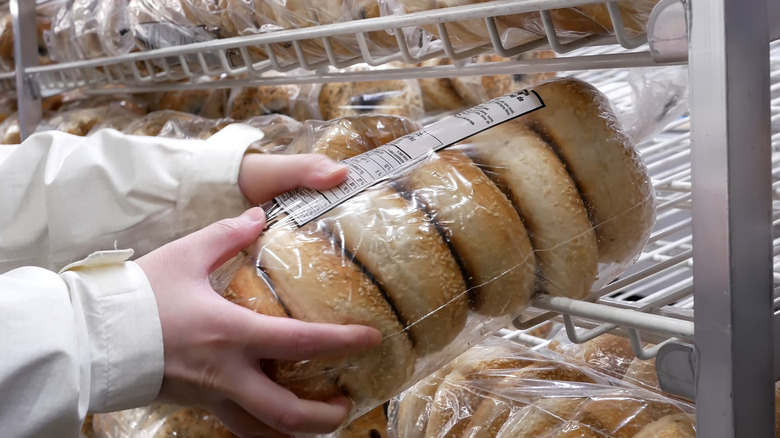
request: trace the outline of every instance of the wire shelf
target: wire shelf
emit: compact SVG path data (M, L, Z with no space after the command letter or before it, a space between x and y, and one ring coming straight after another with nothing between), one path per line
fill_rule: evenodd
M658 349L642 350L640 339L658 343L673 341L692 342L694 309L692 259L691 178L691 143L689 118L687 113L672 122L659 134L637 146L643 157L650 173L657 197L657 222L646 246L636 262L624 275L595 294L593 302L580 302L563 298L543 296L536 299L529 310L515 322L517 330L503 329L500 336L533 345L543 345L548 340L529 335L530 328L551 319L563 323L571 340L579 344L606 332L615 330L631 336L635 353L641 358L651 358ZM780 44L774 42L771 46L771 68L772 149L774 252L775 314L780 313ZM608 72L589 72L578 75L604 91L618 108L630 106L631 92L626 71L616 70ZM611 50L605 49L587 49L594 52ZM574 331L575 327L585 328L585 331Z
M87 87L93 92L117 92L118 88L134 91L144 91L198 87L207 88L253 84L305 83L394 79L508 73L527 73L585 69L602 69L657 65L649 50L633 51L647 42L646 34L632 36L623 24L617 2L607 3L615 35L559 36L549 10L599 2L592 0L535 0L523 1L499 0L489 2L400 15L380 17L249 36L215 40L112 57L27 68L26 73L40 88L41 93ZM551 49L561 55L571 54L584 46L610 45L623 48L621 53L567 56L556 59L533 59L460 66L415 67L418 63L433 58L445 58L457 62L484 53L495 53L509 59L530 50ZM498 16L540 11L545 34L532 41L503 42L496 20ZM461 47L450 37L449 26L461 22L469 26L485 26L473 33L490 35L489 41L475 47ZM410 45L405 33L421 26L436 26L440 38L424 51ZM386 65L396 61L404 63L404 68L382 70L379 74L340 70L353 64ZM394 35L396 47L383 47L380 54L369 44L371 32L391 31ZM360 51L346 55L334 49L334 39L351 41ZM325 48L325 53L315 57L304 48L307 43ZM197 79L207 76L221 80L202 82ZM286 48L284 60L278 55L280 46ZM266 76L270 72L288 72L283 76Z

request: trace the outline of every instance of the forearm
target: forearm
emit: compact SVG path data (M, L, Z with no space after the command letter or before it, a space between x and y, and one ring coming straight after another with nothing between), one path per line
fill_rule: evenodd
M36 135L22 145L0 149L0 174L4 180L0 190L0 273L21 266L33 265L56 269L93 251L121 247L132 247L140 255L217 220L240 214L248 205L237 184L241 160L247 147L263 135L260 131L241 125L232 125L207 141L165 139L153 137L130 137L108 129L90 137L77 137L55 132Z
M162 335L155 298L144 273L134 264L121 262L130 254L112 251L72 266L60 275L40 268L22 268L0 275L0 337L3 341L3 358L0 364L0 427L6 436L76 436L86 413L114 410L147 404L157 396L163 376L163 352Z

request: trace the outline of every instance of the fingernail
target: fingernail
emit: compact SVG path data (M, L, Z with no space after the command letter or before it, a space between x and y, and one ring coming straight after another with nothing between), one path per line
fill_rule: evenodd
M243 215L253 222L258 222L265 221L265 213L263 209L259 207L253 207L245 212Z
M347 166L333 161L327 161L319 168L319 172L324 176L329 176L341 171Z

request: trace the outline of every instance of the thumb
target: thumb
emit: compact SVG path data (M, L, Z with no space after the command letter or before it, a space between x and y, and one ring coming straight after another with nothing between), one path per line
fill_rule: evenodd
M254 205L260 205L278 195L301 186L317 190L325 190L333 187L343 182L347 174L347 167L337 163L324 155L316 154L280 155L258 154L246 154L242 162L239 173L239 186L247 199Z
M177 253L184 254L193 268L205 270L209 274L240 252L251 245L258 238L265 226L265 213L260 207L254 207L235 218L224 219L209 226L193 233L186 237L175 242L179 247Z

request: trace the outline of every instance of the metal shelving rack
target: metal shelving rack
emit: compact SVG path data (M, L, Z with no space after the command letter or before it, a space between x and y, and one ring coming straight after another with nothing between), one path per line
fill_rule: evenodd
M699 437L774 437L774 382L779 375L775 332L779 326L775 311L780 305L780 239L773 239L773 227L780 225L780 134L771 139L771 122L780 125L780 97L770 101L770 37L780 36L769 24L780 23L780 3L769 0L720 0L692 1L689 5L689 48L681 54L658 53L644 38L627 38L614 3L609 5L617 36L563 41L556 36L547 13L542 11L548 38L508 48L498 38L494 16L595 3L591 0L500 0L494 2L395 17L387 17L194 44L186 46L48 66L35 66L30 46L17 45L17 75L0 74L0 89L18 89L24 132L36 124L40 95L85 86L95 93L241 85L367 80L367 73L334 70L359 62L378 66L395 60L411 64L430 57L447 57L457 61L485 51L512 56L527 50L551 48L563 56L550 60L514 61L475 66L408 67L369 73L371 79L436 77L497 73L529 73L545 71L571 71L602 88L619 107L627 98L616 69L689 64L690 113L672 122L663 133L638 146L649 167L657 195L658 222L645 249L635 265L619 279L583 302L554 297L537 297L528 313L516 322L518 329L501 331L501 336L535 342L524 330L551 317L566 323L571 340L580 342L613 329L631 335L639 358L657 357L660 378L676 384L677 393L695 395ZM492 38L489 44L460 52L445 37L440 48L419 57L398 37L398 52L376 56L367 47L364 32L432 24L446 31L445 22L481 18ZM296 50L293 60L252 60L247 47L287 43ZM331 48L329 38L354 34L361 52L350 58L340 58ZM32 2L11 0L15 30L32 28ZM310 60L300 45L313 38L327 48L326 59ZM771 75L773 95L780 96L780 67ZM199 84L194 81L201 75L221 76L221 81ZM296 70L285 77L264 77L264 72ZM658 343L653 349L642 349L640 340ZM773 46L776 56L780 61L780 46ZM20 31L16 41L26 40Z

